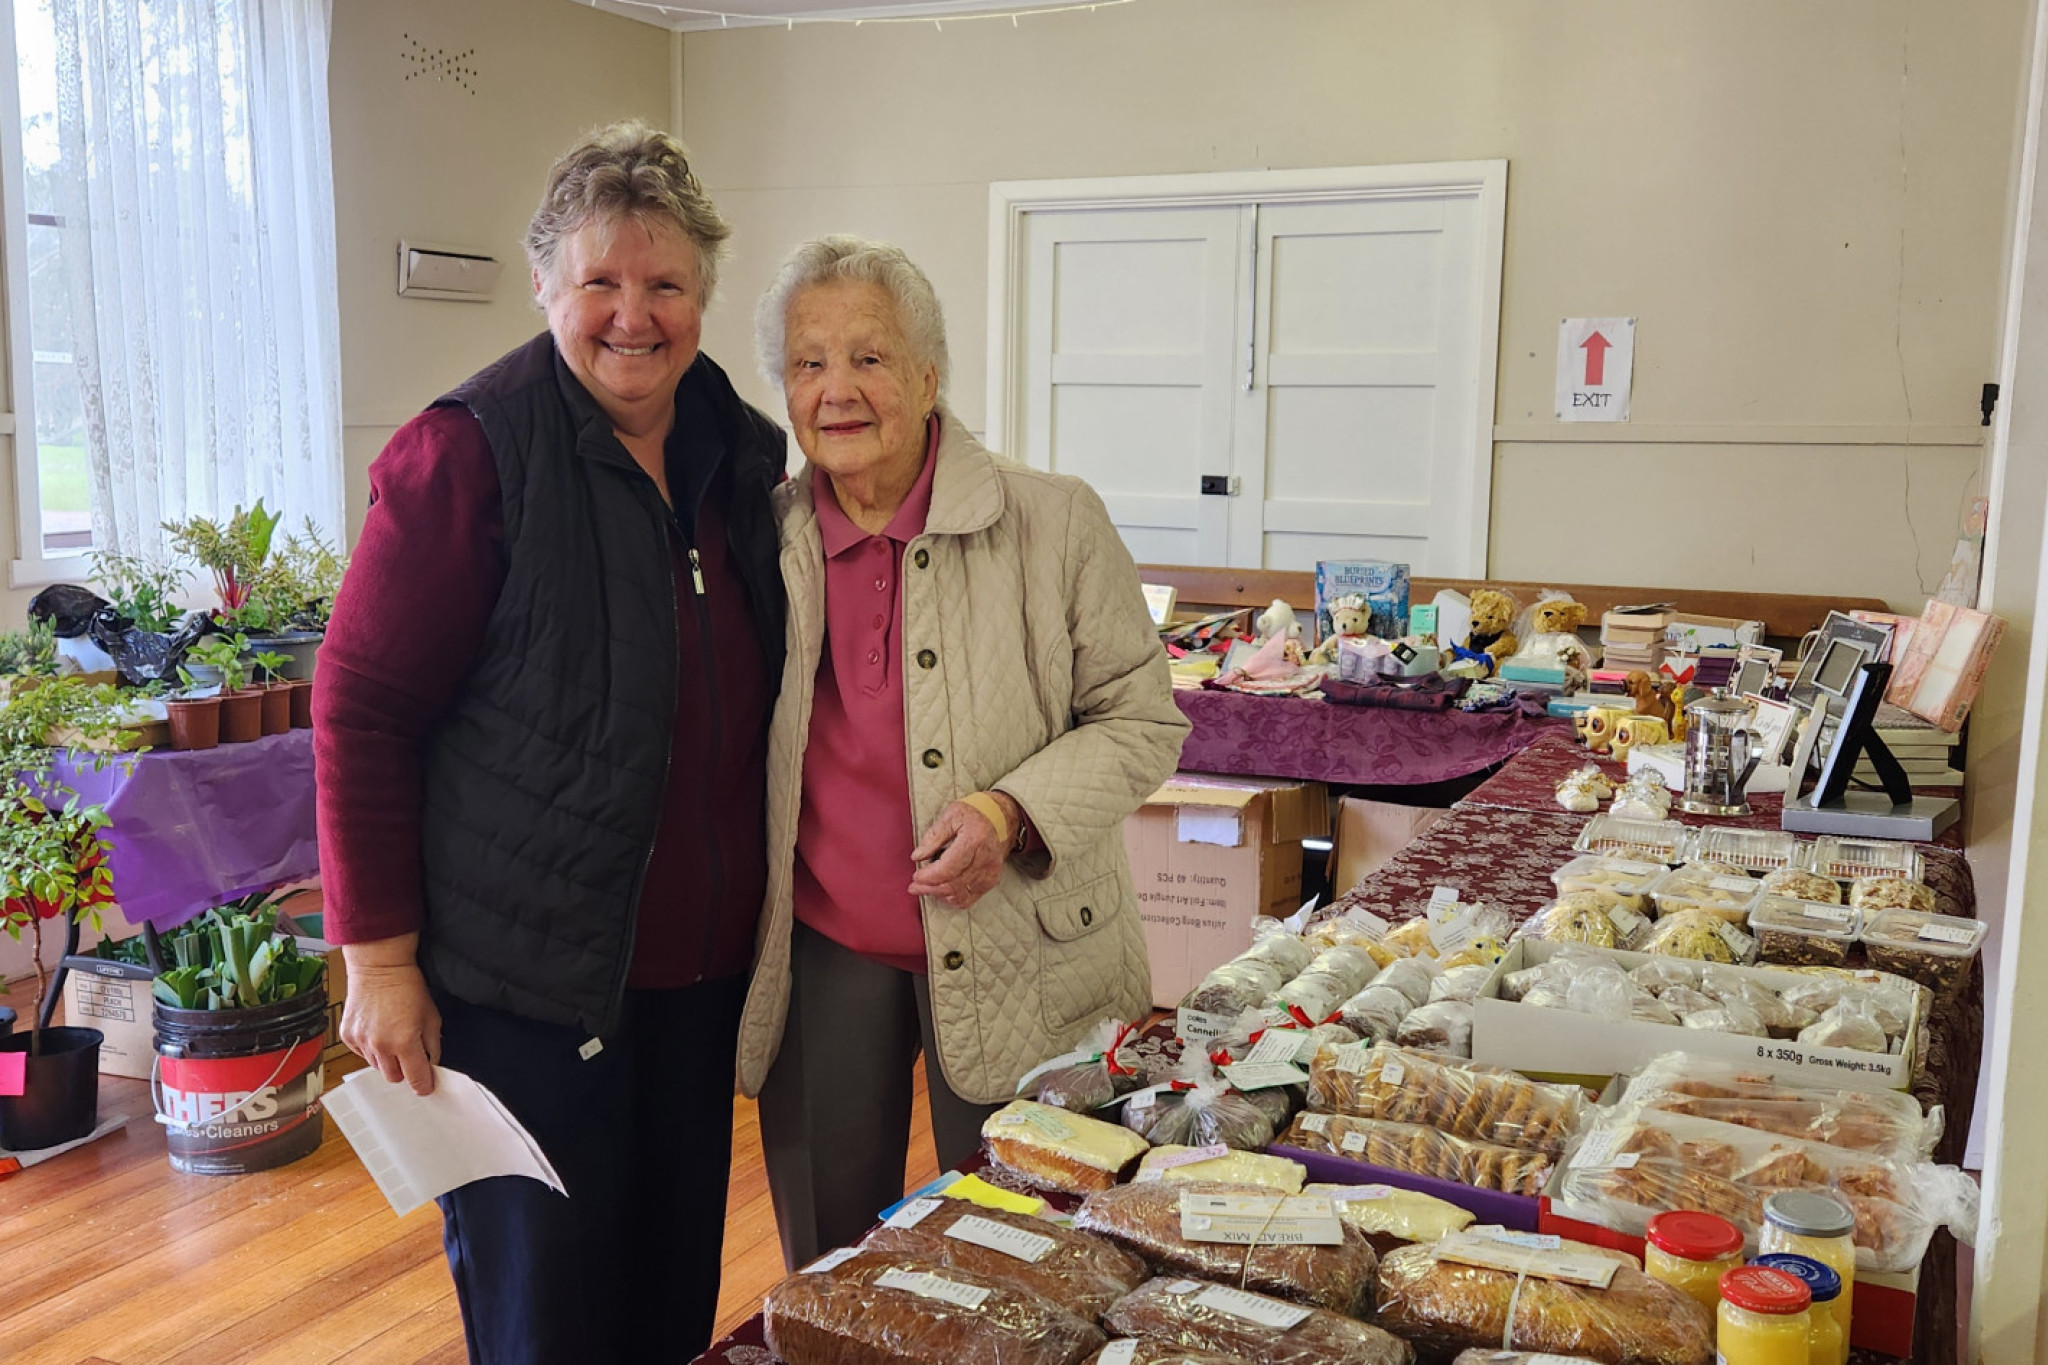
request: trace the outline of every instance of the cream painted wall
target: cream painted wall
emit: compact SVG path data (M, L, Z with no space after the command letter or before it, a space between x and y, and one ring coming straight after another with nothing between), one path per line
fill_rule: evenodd
M545 326L534 307L520 242L551 162L583 130L621 117L638 116L664 127L672 122L671 34L564 0L348 0L335 6L330 84L336 195L349 526L359 527L367 499L367 467L394 429L436 396ZM483 248L507 264L489 304L403 299L395 294L395 244L402 237ZM477 94L431 78L407 80L409 40L431 49L474 52Z
M972 427L985 420L987 185L992 180L1507 157L1510 162L1491 564L1498 576L1866 593L1915 607L1946 566L1961 500L1979 472L1978 386L1993 373L2005 196L2026 0L1838 0L1834 3L1485 0L1141 0L1127 7L999 23L690 33L684 39L683 132L738 234L726 305L708 320L705 347L739 373L751 344L745 308L791 244L824 231L850 231L899 240L931 274L949 311L957 408ZM1633 423L1622 431L1561 430L1549 419L1557 317L1613 312L1640 318ZM1631 506L1685 509L1646 544L1583 535L1587 511L1616 497L1602 470L1625 477Z

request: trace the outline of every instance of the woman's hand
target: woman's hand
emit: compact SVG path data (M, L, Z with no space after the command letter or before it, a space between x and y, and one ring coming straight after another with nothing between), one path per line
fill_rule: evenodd
M340 1030L341 1040L392 1082L407 1081L419 1096L433 1092L435 1067L440 1055L440 1018L417 962L417 933L342 946L347 975L347 993Z
M990 820L973 807L956 800L943 809L912 852L913 862L927 865L919 866L908 888L911 895L936 897L956 909L968 909L998 883L1009 849ZM1012 830L1021 827L1024 817L1021 806L1004 792L991 793L1009 818Z

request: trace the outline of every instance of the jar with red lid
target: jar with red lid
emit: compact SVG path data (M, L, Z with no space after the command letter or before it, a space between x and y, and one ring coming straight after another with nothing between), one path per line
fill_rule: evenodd
M1719 1305L1719 1286L1723 1275L1742 1264L1744 1235L1730 1222L1705 1212L1674 1211L1657 1214L1648 1224L1645 1253L1645 1272L1651 1277L1685 1293L1713 1312Z
M1728 1271L1721 1280L1716 1344L1719 1365L1808 1365L1811 1293L1806 1283L1779 1270L1749 1264Z

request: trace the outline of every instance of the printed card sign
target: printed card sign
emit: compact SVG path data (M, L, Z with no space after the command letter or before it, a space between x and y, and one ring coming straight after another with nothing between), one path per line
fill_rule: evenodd
M1625 317L1562 318L1557 353L1555 406L1557 420L1565 422L1628 422L1636 319Z
M1238 1245L1342 1245L1343 1225L1329 1199L1321 1197L1272 1195L1268 1196L1185 1193L1180 1198L1182 1236L1189 1241Z
M971 1215L960 1218L946 1230L945 1236L996 1251L1027 1263L1035 1264L1055 1249L1055 1239L981 1217Z
M1308 1073L1293 1063L1273 1062L1259 1063L1245 1062L1222 1067L1222 1075L1237 1089L1245 1091L1291 1085L1306 1085L1309 1079Z
M1307 1307L1285 1303L1259 1295L1222 1286L1209 1286L1193 1300L1199 1306L1276 1330L1288 1330L1307 1319L1312 1311Z
M950 1303L970 1310L979 1308L992 1292L989 1288L968 1285L931 1273L892 1269L879 1276L874 1282L878 1287L897 1289L928 1298Z

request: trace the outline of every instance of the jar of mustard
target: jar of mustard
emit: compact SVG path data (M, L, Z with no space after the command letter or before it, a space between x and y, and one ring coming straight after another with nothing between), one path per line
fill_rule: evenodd
M1809 1344L1809 1365L1845 1365L1850 1349L1848 1338L1834 1318L1831 1304L1841 1295L1841 1280L1835 1271L1808 1257L1788 1254L1758 1256L1751 1264L1778 1270L1799 1279L1807 1285L1811 1296Z
M1742 1264L1744 1235L1730 1222L1705 1212L1675 1211L1658 1214L1648 1223L1645 1252L1646 1274L1689 1295L1712 1312L1719 1306L1719 1284L1724 1273Z
M1787 1253L1808 1257L1835 1271L1840 1280L1840 1293L1829 1305L1846 1341L1851 1333L1851 1316L1856 1260L1853 1213L1841 1199L1822 1191L1794 1190L1770 1195L1764 1203L1764 1223L1759 1236L1759 1252L1764 1255Z
M1809 1365L1810 1293L1803 1281L1768 1267L1747 1265L1729 1271L1721 1279L1716 1341L1718 1365Z

